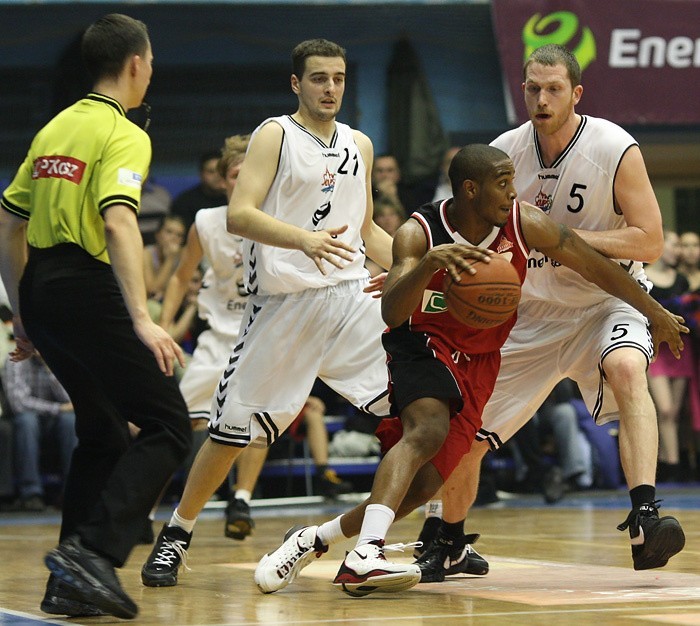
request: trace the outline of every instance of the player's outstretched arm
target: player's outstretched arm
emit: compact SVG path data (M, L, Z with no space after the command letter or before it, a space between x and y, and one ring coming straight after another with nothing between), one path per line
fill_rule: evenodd
M555 222L534 206L521 202L521 222L525 238L529 246L536 249L577 272L585 279L597 285L608 293L628 303L646 316L649 322L656 356L659 344L666 342L674 355L678 358L683 347L681 335L690 331L683 324L683 318L670 313L657 302L617 263L605 257L591 247L569 227Z

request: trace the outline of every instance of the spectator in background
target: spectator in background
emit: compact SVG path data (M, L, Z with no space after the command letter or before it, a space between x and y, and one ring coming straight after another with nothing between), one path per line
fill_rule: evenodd
M556 503L568 492L590 487L593 481L591 447L579 429L577 413L571 401L575 395L573 382L567 378L558 383L538 411L531 423L535 425L538 435L536 449L542 462L542 449L541 444L550 432L553 436L554 448L553 452L556 458L556 464L540 475L544 497L547 503ZM542 465L529 467L530 471L540 469ZM516 434L517 444L522 443Z
M212 150L205 153L200 157L199 166L200 183L193 187L180 193L173 201L170 208L170 213L181 217L185 225L187 231L193 222L197 211L203 208L210 208L227 204L227 200L223 178L217 168L218 161L221 155L219 150Z
M376 224L393 237L397 230L406 221L406 213L403 206L393 198L382 195L375 200L374 207L373 218Z
M688 281L690 291L696 291L700 289L700 235L694 231L685 231L679 236L680 247L680 251L678 267L678 271L686 277Z
M14 417L15 443L15 465L19 496L18 509L25 511L41 511L45 509L44 490L41 477L40 463L42 439L58 449L63 479L67 476L73 451L77 444L75 429L75 416L69 396L39 355L36 354L28 359L16 362L8 358L5 363L3 375L4 390Z
M402 182L401 177L401 170L396 157L390 154L383 154L376 157L373 165L371 174L372 192L375 202L380 198L384 197L389 199L403 208L404 212L414 210L418 206L414 206L415 202L409 191Z
M168 328L169 333L182 347L188 361L188 355L193 355L199 334L208 329L208 324L198 316L198 307L197 300L199 292L203 285L203 272L200 266L195 268L189 281L184 299Z
M384 195L380 195L374 200L373 221L392 237L398 229L406 220L406 214L404 208L395 198ZM367 257L365 265L373 278L383 271L381 267Z
M330 498L351 492L353 488L352 484L340 478L334 469L329 466L329 442L327 426L325 422L326 404L318 397L310 395L300 414L289 427L289 434L294 441L302 441L306 436L310 454L317 470L313 478L313 489L314 493Z
M445 151L441 165L439 177L432 201L436 201L452 197L452 192L448 172L450 164L453 158L461 148L458 146L452 146Z
M656 360L649 365L648 374L650 392L657 410L659 429L659 459L657 469L657 480L662 481L674 481L679 479L679 418L689 380L696 399L695 404L700 403L698 399L697 377L694 371L696 362L694 357L690 337L683 336L684 348L680 359L675 359L666 345L661 347ZM688 280L676 269L680 255L680 240L676 232L664 230L664 249L660 258L644 268L648 278L653 284L651 295L665 307L673 312L683 315L678 297L690 290Z
M186 231L182 218L178 216L166 216L162 220L160 225L155 234L155 243L145 247L143 258L144 276L148 298L161 302L167 282L176 270L183 245Z

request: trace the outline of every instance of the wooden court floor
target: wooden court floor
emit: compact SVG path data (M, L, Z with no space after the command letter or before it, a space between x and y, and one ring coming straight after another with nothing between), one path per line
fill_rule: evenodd
M141 586L138 570L151 547L139 546L120 575L123 585L141 608L135 624L168 626L273 624L400 625L591 625L700 624L700 488L667 497L660 512L677 516L686 529L686 549L662 569L636 573L632 568L628 536L615 528L627 516L626 495L578 498L549 507L532 498L508 502L500 508L475 508L467 531L483 534L475 548L490 561L491 571L485 577L455 577L442 584L423 584L402 593L350 598L330 584L346 550L355 544L350 539L307 567L295 583L275 594L261 595L251 577L259 556L277 546L288 527L297 523L317 523L335 515L338 511L309 506L254 508L257 525L253 535L241 543L224 537L222 511L206 511L196 528L189 559L190 571L181 573L178 587L154 589ZM57 534L56 519L5 516L0 518L0 625L38 624L108 624L122 621L115 618L51 619L39 610L47 574L42 562L44 553L54 545ZM388 542L414 541L423 519L417 514L392 526ZM406 560L409 554L389 553ZM170 513L163 509L162 520Z

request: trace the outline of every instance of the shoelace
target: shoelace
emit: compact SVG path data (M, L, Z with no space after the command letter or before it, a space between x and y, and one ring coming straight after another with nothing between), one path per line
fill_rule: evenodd
M179 540L169 541L171 540L164 540L153 562L156 565L164 565L170 567L175 563L173 563L179 556L182 566L189 571L190 569L187 564L187 555L186 542Z
M631 511L625 521L617 526L618 531L623 531L632 526L639 526L639 518L646 513L658 513L657 510L662 500L655 500L655 501L641 505L641 507L635 508ZM642 510L643 507L651 507L653 510L646 509Z
M422 547L423 543L422 541L414 541L416 542L404 543L399 543L384 545L383 548L384 551L397 551L404 552L406 549L418 547Z
M276 566L278 573L282 577L286 576L293 568L296 563L301 559L309 555L315 549L313 544L307 547L303 547L299 545L299 541L300 535L296 535L294 542L285 541L278 556L279 560ZM318 557L324 552L320 551L315 551L316 556Z

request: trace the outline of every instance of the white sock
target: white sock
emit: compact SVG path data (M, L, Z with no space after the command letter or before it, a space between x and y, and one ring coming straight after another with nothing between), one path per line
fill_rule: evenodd
M389 528L394 520L395 516L395 512L387 506L379 504L372 504L367 506L364 517L358 541L356 547L366 544L372 541L384 540Z
M340 515L333 520L325 522L318 527L317 536L324 545L331 545L348 538L342 532L340 521L343 515Z
M442 500L429 500L425 505L425 518L435 517L442 518Z
M181 517L178 513L177 509L175 509L170 520L169 525L172 526L176 526L184 530L189 533L192 532L197 520L196 518L193 520L188 520Z
M249 503L252 497L252 493L248 490L242 489L237 489L235 492L235 499L240 499L247 503Z

